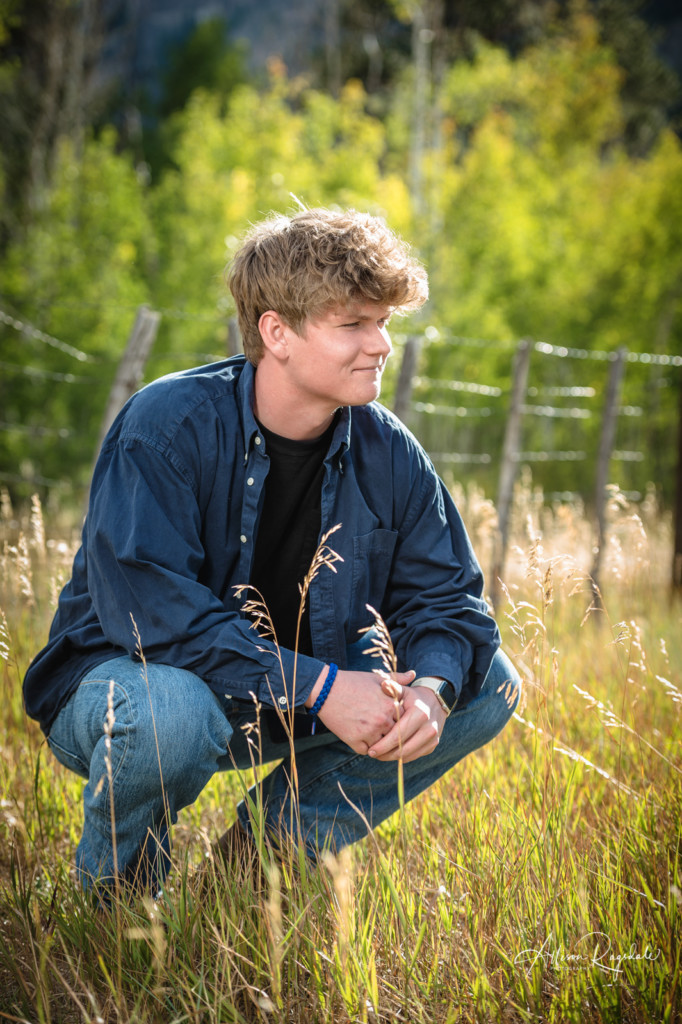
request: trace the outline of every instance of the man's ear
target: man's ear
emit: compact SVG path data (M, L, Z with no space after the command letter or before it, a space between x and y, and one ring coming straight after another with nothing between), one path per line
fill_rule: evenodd
M271 309L261 315L258 326L265 349L279 360L287 359L288 355L288 338L290 330L278 313Z

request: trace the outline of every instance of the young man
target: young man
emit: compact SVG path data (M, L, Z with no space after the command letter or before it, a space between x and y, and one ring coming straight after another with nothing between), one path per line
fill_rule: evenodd
M24 685L27 711L39 721L58 760L84 777L84 827L76 858L84 885L119 878L157 886L169 866L170 828L180 809L194 802L214 772L251 766L253 747L244 726L256 719L254 699L261 704L258 746L263 761L282 760L262 785L268 835L289 835L311 855L358 840L398 808L397 759L404 760L404 798L410 800L501 730L518 700L519 676L498 648L500 636L482 597L482 576L454 504L421 447L399 421L376 402L391 345L387 325L392 315L418 308L427 298L426 273L382 221L363 213L313 210L265 221L249 234L232 265L230 277L246 355L163 378L144 388L123 408L105 442L95 470L83 539L45 647L29 668ZM368 606L380 612L392 638L399 670L381 679L372 648L374 618ZM244 583L257 587L269 609L278 644L244 612ZM300 587L322 536L338 526L328 542L334 553L315 575L299 622ZM244 801L223 846L248 842L252 823ZM297 781L296 801L291 800L290 741L282 721L293 724Z

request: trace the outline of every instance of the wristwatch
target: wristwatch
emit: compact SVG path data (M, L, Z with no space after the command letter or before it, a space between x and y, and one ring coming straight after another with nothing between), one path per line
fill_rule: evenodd
M421 677L416 679L411 683L411 687L421 687L432 690L442 708L448 716L457 704L457 695L454 687L449 681L436 677Z

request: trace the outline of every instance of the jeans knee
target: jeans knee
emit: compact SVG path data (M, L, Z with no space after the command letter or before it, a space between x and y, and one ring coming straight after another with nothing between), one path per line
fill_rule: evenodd
M216 737L210 734L205 721L188 720L188 714L156 717L151 712L128 724L115 723L109 738L105 732L97 746L90 767L90 790L89 805L91 810L108 817L112 790L118 825L145 808L148 824L161 819L168 810L172 822L182 808L194 802L216 770L218 757L224 753L224 744L216 742Z
M81 711L86 715L91 753L90 778L99 777L104 770L118 793L131 786L140 797L151 794L161 785L166 790L186 791L189 780L199 776L204 784L216 769L216 760L226 753L232 730L217 699L203 682L189 673L166 666L149 665L143 681L138 666L129 666L123 658L123 669L118 665L117 681L89 680L81 684ZM193 792L198 783L190 785Z
M202 682L201 689L188 693L177 693L170 700L165 692L161 701L155 701L145 723L144 736L140 738L151 764L150 770L161 776L164 790L171 806L178 809L193 802L228 754L232 728L215 695Z

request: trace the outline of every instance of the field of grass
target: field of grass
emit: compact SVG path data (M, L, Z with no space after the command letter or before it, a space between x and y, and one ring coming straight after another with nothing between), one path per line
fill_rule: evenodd
M46 636L59 588L69 572L74 538L61 526L47 536L38 504L22 518L3 503L0 542L0 645L3 709L0 719L0 1021L201 1024L220 1022L424 1022L676 1022L682 1018L680 975L682 736L682 606L669 600L670 527L650 501L635 511L613 494L609 542L602 569L603 609L592 608L589 530L579 508L547 508L528 487L516 496L514 538L506 569L507 601L497 612L506 648L525 679L524 702L504 733L362 843L312 871L289 849L278 867L264 854L265 887L215 872L205 856L211 840L231 822L242 785L234 773L216 777L175 828L174 868L161 901L117 902L106 914L84 899L74 879L72 861L80 830L82 781L58 765L23 710L20 686L24 668ZM457 496L480 556L487 565L494 508L471 492ZM208 881L200 890L195 868L208 862Z

